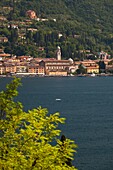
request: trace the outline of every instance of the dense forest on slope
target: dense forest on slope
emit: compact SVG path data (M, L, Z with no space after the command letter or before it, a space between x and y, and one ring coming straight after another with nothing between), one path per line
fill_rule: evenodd
M63 57L66 58L70 57L75 58L78 56L78 58L82 57L83 58L85 54L80 54L80 50L89 50L94 53L102 50L108 52L113 58L113 22L112 18L113 14L113 0L100 0L102 1L94 0L96 1L90 0L58 0L60 1L54 0L17 0L19 1L11 0L0 0L0 7L9 6L13 7L13 9L10 13L2 12L6 16L9 21L21 20L25 19L27 10L33 10L37 13L37 17L51 19L55 18L57 22L53 22L50 20L47 22L39 22L33 21L33 23L29 26L38 30L38 35L41 34L44 38L36 40L36 35L29 35L29 50L22 52L26 54L29 53L33 55L37 56L37 51L35 46L31 41L38 46L42 46L46 47L45 52L46 56L48 56L48 52L49 50L49 57L53 57L56 46L61 45ZM61 33L63 36L59 38L55 38L56 33ZM33 49L34 53L29 52L31 47ZM18 48L13 47L15 52ZM48 32L49 34L49 40L47 40ZM4 34L3 30L0 31ZM9 48L8 46L7 51L7 52Z

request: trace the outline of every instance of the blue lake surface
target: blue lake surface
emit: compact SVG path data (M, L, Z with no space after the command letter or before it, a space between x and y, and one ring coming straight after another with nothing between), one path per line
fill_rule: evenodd
M35 77L30 77L28 78L22 78L23 87L19 87L19 95L17 99L23 103L25 110L31 109L40 106L48 108L50 113L60 112L61 116L66 118L66 124L60 126L62 133L67 137L75 141L78 146L77 153L74 158L73 164L80 170L113 170L113 77L45 77L41 78ZM0 78L0 90L4 89L6 83L10 82L11 78ZM62 99L58 101L56 99Z

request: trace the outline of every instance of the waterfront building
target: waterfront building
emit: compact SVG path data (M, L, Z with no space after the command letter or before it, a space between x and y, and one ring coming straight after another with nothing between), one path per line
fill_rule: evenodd
M0 62L0 75L5 74L5 68L2 62Z
M99 66L97 65L93 66L86 67L86 69L88 74L93 73L94 73L98 74L99 72Z
M44 60L46 61L42 60L40 63L45 69L45 74L49 76L49 75L53 74L51 75L55 74L53 75L60 75L61 72L61 76L63 74L67 75L69 71L69 66L71 65L69 60ZM65 70L66 73L64 73Z
M69 67L69 73L75 73L76 71L79 67L79 65L72 65L70 66Z
M106 68L106 73L113 73L113 65L107 65Z
M38 63L30 63L28 66L28 73L32 74L41 75L45 75L45 71L44 66L43 66Z
M99 65L95 62L91 60L89 61L83 61L82 64L86 67L86 71L88 74L93 73L94 73L98 74L99 72Z
M34 64L30 64L28 67L28 73L35 74L39 73L38 72L38 69L39 65Z
M17 63L16 68L16 73L27 73L28 72L27 67L28 69L28 63L26 62L19 62L21 63Z
M82 65L86 70L86 72L87 74L94 73L98 74L99 72L99 65L93 60L86 60L82 61L78 61L74 63L77 65L78 65L78 68L81 63Z
M5 74L14 73L16 73L16 65L14 63L10 63L6 62L7 63L4 63Z

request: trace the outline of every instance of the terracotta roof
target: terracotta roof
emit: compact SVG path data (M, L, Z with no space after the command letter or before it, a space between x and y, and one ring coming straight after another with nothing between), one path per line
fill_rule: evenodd
M85 63L95 63L95 61L93 60L85 60L80 62L84 64Z
M42 58L43 61L56 61L56 58Z
M70 63L70 61L68 60L44 60L45 62L56 63Z
M90 67L85 67L88 69L99 69L99 66L88 66Z
M1 52L0 57L8 57L12 55L10 54L2 53Z
M19 59L26 59L31 58L31 56L18 56Z
M13 63L4 63L4 66L9 67L15 66L15 64Z

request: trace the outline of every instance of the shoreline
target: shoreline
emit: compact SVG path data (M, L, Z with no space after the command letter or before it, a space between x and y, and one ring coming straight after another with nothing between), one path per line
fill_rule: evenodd
M106 77L113 76L113 74L83 74L73 75L61 76L63 75L59 76L55 76L41 75L35 75L37 74L32 75L28 74L30 75L21 74L21 75L16 74L18 75L15 74L13 75L0 75L0 78L3 78L16 77L20 78L25 77Z

